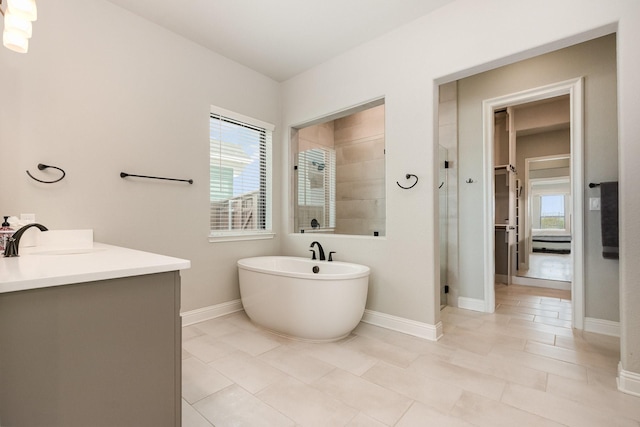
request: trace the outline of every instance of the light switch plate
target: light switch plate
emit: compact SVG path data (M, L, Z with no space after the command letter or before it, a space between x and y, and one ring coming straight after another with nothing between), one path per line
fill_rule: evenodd
M600 198L594 197L590 198L589 199L589 210L595 211L599 211L601 209L600 206Z

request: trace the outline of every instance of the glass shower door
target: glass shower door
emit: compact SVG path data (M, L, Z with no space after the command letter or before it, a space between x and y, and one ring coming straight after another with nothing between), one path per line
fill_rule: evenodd
M447 175L448 153L447 149L440 145L439 148L439 179L438 183L439 203L439 242L440 264L440 303L442 308L447 305L448 277L448 179Z

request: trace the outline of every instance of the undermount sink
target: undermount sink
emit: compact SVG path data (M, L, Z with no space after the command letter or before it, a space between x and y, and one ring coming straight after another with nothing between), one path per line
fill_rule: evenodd
M104 248L93 246L93 230L50 230L45 232L37 233L37 245L30 247L25 247L23 251L23 255L66 255L87 254L107 250Z

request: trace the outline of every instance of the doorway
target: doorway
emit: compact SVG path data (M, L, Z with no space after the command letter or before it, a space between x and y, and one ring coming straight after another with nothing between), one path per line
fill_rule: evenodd
M494 141L495 264L496 283L513 284L569 290L572 279L571 230L572 207L571 198L571 146L570 96L566 94L545 99L509 106L494 113Z
M517 130L515 119L518 109L536 107L559 100L568 102L569 148L568 176L562 177L568 181L569 196L564 197L563 221L559 217L559 212L555 212L555 220L562 225L565 233L568 227L570 236L569 249L572 257L570 290L572 303L572 325L582 330L583 317L583 223L582 216L583 202L580 187L582 183L583 146L582 121L583 104L582 97L583 85L582 78L563 82L483 101L485 166L485 196L490 202L485 204L487 222L485 230L487 246L485 254L486 273L485 278L486 311L491 312L495 311L495 280L505 282L506 286L511 285L518 271L530 270L533 238L534 230L532 220L532 206L541 201L530 197L532 191L529 177L518 177L516 164ZM497 115L504 113L508 136L500 138L501 144L496 145L496 135L501 132ZM538 196L542 193L544 179L534 186ZM498 253L507 259L501 265L504 269L497 267ZM546 182L548 189L553 188L549 178ZM544 178L542 171L537 178ZM525 200L525 180L527 189ZM545 205L549 204L549 200L545 200ZM553 222L550 218L544 222ZM500 276L506 273L506 278ZM531 173L531 161L529 167Z
M573 215L571 203L571 194L569 129L556 132L547 139L553 140L553 149L557 152L566 150L568 154L560 154L537 157L525 157L525 169L520 202L523 209L521 228L523 239L517 243L522 254L514 283L525 285L549 287L559 289L569 289L572 278L572 259L571 246L572 236L571 223ZM536 153L543 153L546 147L542 149ZM538 142L535 140L526 142Z

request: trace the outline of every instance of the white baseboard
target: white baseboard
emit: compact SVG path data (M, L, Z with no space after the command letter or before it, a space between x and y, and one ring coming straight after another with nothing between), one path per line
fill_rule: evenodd
M428 324L369 310L365 310L362 321L368 323L388 329L393 330L433 341L436 341L443 336L443 327L441 322L435 325ZM212 319L243 310L240 299L229 302L181 313L182 317L182 326L186 326Z
M366 309L362 318L362 322L368 323L377 326L433 341L436 341L442 337L443 333L443 329L442 322L439 322L435 325L428 324L404 318L398 317L383 313L372 311Z
M563 290L571 290L571 282L558 281L532 278L517 276L512 276L512 284L522 285L527 286L539 287Z
M617 380L618 390L624 393L639 397L640 397L640 374L628 371L622 370L622 364L623 363L619 362L618 369L618 375Z
M591 332L618 337L620 337L620 323L618 322L612 321L586 317L584 320L584 331Z
M458 308L481 312L486 312L485 304L484 300L465 297L458 297L457 304Z
M185 312L181 313L182 319L182 327L212 319L229 314L243 310L243 307L240 299L232 301Z

